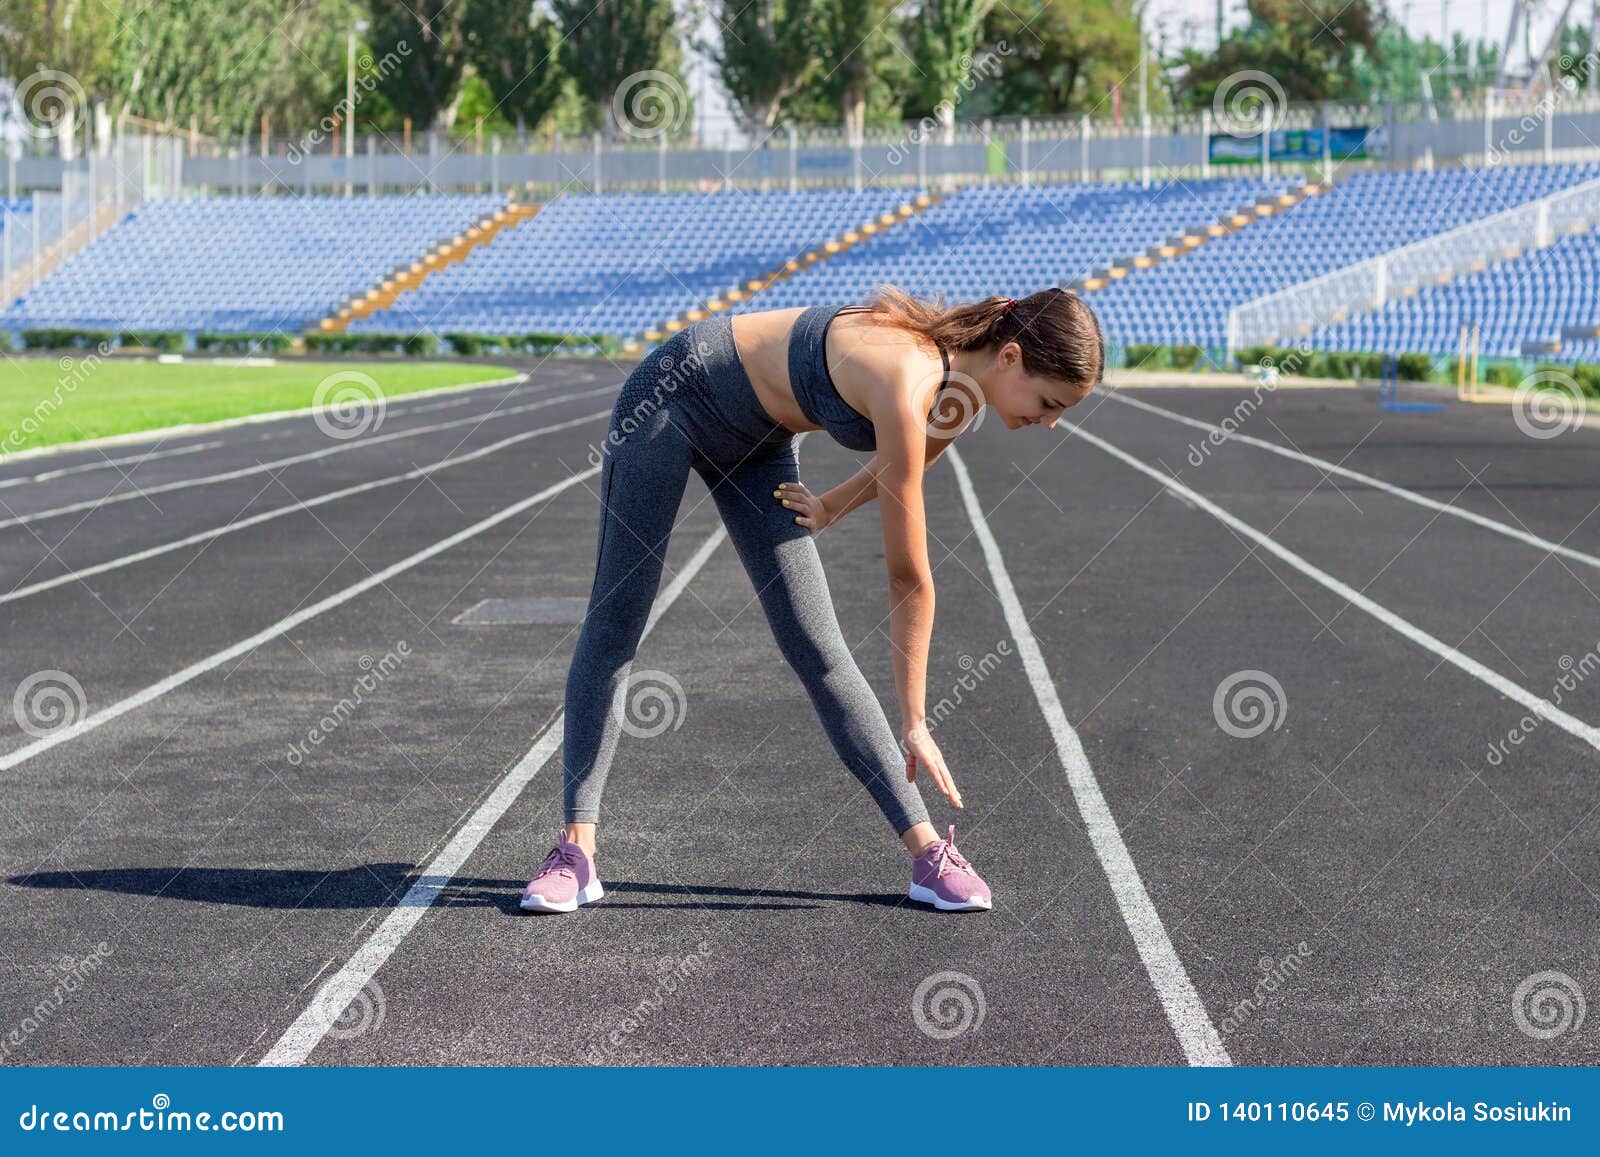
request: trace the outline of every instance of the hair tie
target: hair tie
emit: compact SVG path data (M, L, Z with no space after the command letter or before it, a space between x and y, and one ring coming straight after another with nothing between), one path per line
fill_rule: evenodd
M1005 304L1003 312L1009 314L1013 310L1017 303L1016 299L1011 298L1007 298Z

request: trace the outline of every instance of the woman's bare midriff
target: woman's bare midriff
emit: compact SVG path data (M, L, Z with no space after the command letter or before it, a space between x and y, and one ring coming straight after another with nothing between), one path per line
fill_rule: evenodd
M793 326L804 306L735 316L730 320L735 347L762 408L771 419L792 432L799 433L823 428L807 419L794 397L788 370L788 346ZM859 413L871 412L859 388L863 378L871 379L873 372L871 361L882 361L884 357L904 358L904 349L886 351L881 347L846 361L841 366L830 358L830 369L844 369L830 375L842 399ZM878 325L866 314L852 313L837 317L827 331L830 340L854 327ZM924 408L931 403L936 380L930 377ZM857 341L851 345L859 351L864 347ZM935 355L932 363L936 370L940 362Z
M731 320L732 334L737 352L763 410L775 422L796 434L822 428L807 419L795 399L790 384L787 364L788 338L795 320L803 311L803 307L734 316Z

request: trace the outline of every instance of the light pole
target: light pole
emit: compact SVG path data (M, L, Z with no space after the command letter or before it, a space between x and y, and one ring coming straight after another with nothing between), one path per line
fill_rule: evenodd
M345 194L348 198L353 195L353 166L354 148L356 37L367 30L369 23L364 20L356 20L352 25L347 34L347 80L344 116L345 122L345 146L344 150L346 174Z

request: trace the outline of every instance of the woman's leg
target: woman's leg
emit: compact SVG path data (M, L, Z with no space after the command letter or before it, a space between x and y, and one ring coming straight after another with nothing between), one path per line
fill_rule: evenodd
M792 443L784 450L725 469L702 465L701 470L743 564L756 589L781 652L802 681L838 757L866 787L903 841L924 827L931 837L927 811L916 785L905 780L905 758L878 699L851 655L838 623L822 565L810 530L793 522L793 515L772 497L780 482L798 482L798 466Z
M601 796L618 741L621 720L614 706L619 690L624 687L656 595L668 544L693 458L692 445L666 412L657 412L606 452L601 467L601 509L596 569L585 619L566 680L563 754L564 812L567 836L592 856Z

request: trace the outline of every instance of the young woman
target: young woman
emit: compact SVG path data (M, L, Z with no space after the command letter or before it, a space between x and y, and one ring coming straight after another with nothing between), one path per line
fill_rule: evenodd
M785 657L803 683L837 755L869 791L914 859L909 896L941 910L990 909L991 891L954 845L954 825L939 839L914 781L923 770L958 809L964 805L943 757L925 725L926 662L934 611L934 592L926 543L922 473L986 404L1009 429L1039 424L1052 428L1062 411L1080 402L1103 375L1104 341L1096 316L1076 293L1051 288L1018 300L999 297L946 309L885 286L867 306L842 310L819 306L710 318L694 323L651 351L630 374L621 390L601 454L601 510L596 572L585 620L566 681L564 736L564 829L520 901L524 910L567 912L604 895L594 862L600 798L622 722L619 702L657 590L674 518L691 468L706 482ZM875 496L879 499L891 602L891 630L904 751L842 637L813 535ZM795 435L815 429L873 458L851 478L819 497L798 481Z

